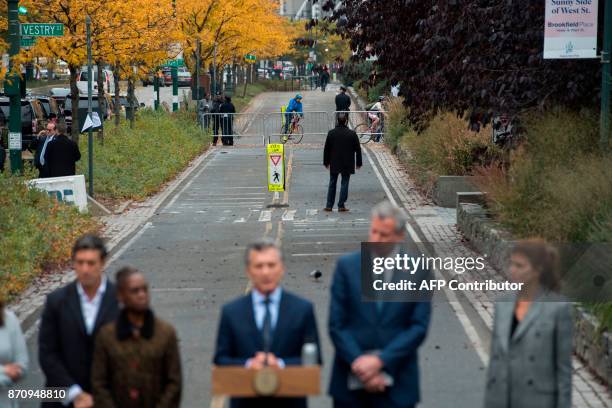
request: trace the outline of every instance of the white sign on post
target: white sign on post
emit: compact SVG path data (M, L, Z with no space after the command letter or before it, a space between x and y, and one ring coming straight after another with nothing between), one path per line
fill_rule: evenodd
M28 184L32 187L41 190L46 191L51 197L55 197L59 201L71 205L75 205L82 212L87 212L87 195L84 175L77 175L73 176L35 179L29 181Z
M546 0L545 15L544 48L543 59L566 59L597 58L597 30L598 0Z
M22 150L22 140L21 133L19 132L9 132L8 139L8 143L10 151L11 150Z

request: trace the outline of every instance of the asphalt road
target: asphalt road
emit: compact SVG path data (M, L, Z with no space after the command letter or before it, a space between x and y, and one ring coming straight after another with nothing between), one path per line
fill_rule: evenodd
M245 293L247 282L243 269L243 250L248 241L264 236L275 238L282 243L288 270L284 282L286 288L310 299L315 304L325 363L323 385L326 389L333 352L327 332L330 281L337 257L344 252L358 250L361 241L367 238L369 212L371 207L386 197L382 182L373 168L377 163L364 157L364 166L351 180L348 203L349 213L323 213L328 175L322 164L322 145L329 121L325 122L324 115L307 115L303 123L306 134L301 145L288 145L288 187L286 192L275 195L267 192L265 155L261 131L278 127L275 112L293 95L289 93L268 93L256 98L251 110L251 121L242 126L248 136L237 139L234 147L217 147L177 192L129 242L129 246L109 268L111 275L121 266L129 264L145 271L153 289L153 306L156 312L175 326L180 337L184 379L183 407L202 407L210 404L210 369L219 311L222 304ZM485 370L453 308L446 302L436 302L427 340L420 352L423 407L478 407L482 404ZM335 91L304 91L305 111L332 111ZM33 366L25 386L33 388L42 384L42 375L36 363L35 336L29 342ZM330 407L332 401L324 396L311 399L312 407ZM318 282L313 282L307 274L314 269L322 270L324 277ZM283 208L267 208L271 204L288 204Z

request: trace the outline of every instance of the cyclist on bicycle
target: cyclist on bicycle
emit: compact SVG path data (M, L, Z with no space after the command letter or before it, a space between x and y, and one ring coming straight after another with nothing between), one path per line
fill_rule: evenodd
M372 133L377 133L379 130L379 124L381 119L380 115L382 114L379 112L383 111L383 105L384 97L380 96L375 104L369 109L368 116L371 121L371 123L369 131Z
M288 132L289 126L293 118L294 113L296 113L303 117L302 96L301 94L297 94L295 97L290 100L288 105L285 111L285 120L284 133L287 134Z

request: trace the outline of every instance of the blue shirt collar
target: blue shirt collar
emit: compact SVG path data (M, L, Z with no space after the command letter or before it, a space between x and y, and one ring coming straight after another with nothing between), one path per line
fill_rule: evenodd
M256 289L254 287L251 292L251 298L254 305L262 304L267 297ZM282 293L282 289L279 285L269 296L270 300L273 305L279 304Z

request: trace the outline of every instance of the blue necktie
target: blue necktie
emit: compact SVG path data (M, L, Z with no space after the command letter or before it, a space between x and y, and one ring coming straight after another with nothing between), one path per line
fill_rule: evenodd
M45 164L45 155L48 143L50 143L52 140L53 136L47 136L45 140L40 156L40 163L43 167Z
M270 302L271 302L269 297L266 297L263 302L265 307L265 312L262 326L262 330L264 351L266 353L270 352L271 338L272 324L271 319Z

